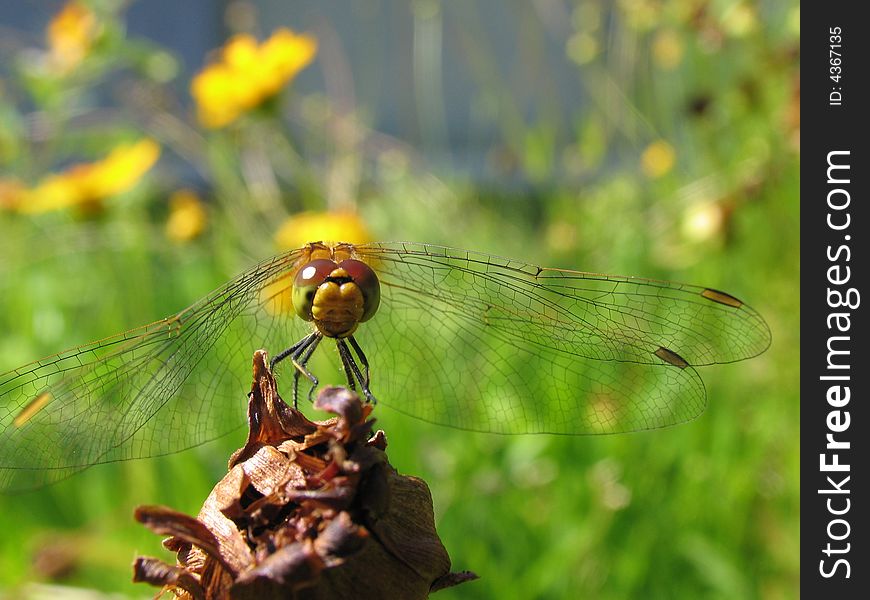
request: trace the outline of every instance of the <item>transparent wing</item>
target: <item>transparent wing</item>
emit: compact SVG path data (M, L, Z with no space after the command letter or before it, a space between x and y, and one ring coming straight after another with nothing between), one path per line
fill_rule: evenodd
M374 244L356 247L356 257L368 261L381 280L382 296L380 311L354 334L369 357L373 393L387 405L421 419L459 428L504 433L541 432L575 434L608 433L655 428L686 421L704 411L706 392L694 366L740 360L761 353L770 342L769 330L758 313L728 294L709 289L658 281L546 269L477 253L420 244ZM262 346L275 355L311 331L292 311L289 295L293 274L310 255L302 248L261 263L172 318L49 357L0 376L0 489L30 488L56 481L93 464L170 453L210 440L243 425L252 351ZM323 383L344 383L338 360L328 341L317 350L310 366Z
M245 424L245 394L250 384L251 355L259 347L282 349L296 342L309 328L281 303L290 301L286 293L302 251L293 251L259 264L176 316L106 339L69 350L0 375L0 489L26 489L57 481L93 464L165 454L185 449L225 434Z
M762 353L770 343L770 330L758 313L732 296L707 288L653 280L548 269L482 254L429 245L398 243L357 246L357 254L372 265L381 279L382 299L378 314L354 334L371 360L372 392L388 406L422 419L464 429L505 433L543 432L573 434L610 433L656 428L690 420L705 410L705 388L694 367L740 360Z

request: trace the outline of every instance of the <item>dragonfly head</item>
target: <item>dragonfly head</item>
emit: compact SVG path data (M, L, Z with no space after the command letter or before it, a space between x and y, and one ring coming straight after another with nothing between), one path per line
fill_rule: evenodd
M379 307L380 287L377 277L371 268L363 262L353 259L347 259L337 263L328 259L316 259L301 267L295 276L292 296L294 309L299 317L307 321L313 321L318 330L327 337L342 338L352 335L359 324L371 318Z

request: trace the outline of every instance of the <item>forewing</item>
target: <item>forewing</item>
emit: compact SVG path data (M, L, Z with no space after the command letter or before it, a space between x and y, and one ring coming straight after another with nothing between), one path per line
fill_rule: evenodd
M355 334L365 348L372 347L372 390L384 403L425 420L468 429L499 432L611 433L661 427L689 420L702 412L706 402L704 386L693 366L744 359L762 352L769 343L769 330L759 314L733 297L710 289L667 282L546 269L485 255L441 247L410 244L380 244L356 248L374 266L382 284L382 302L378 314Z
M0 376L0 489L30 488L53 482L94 464L170 453L214 439L244 424L245 396L249 388L252 351L261 347L283 349L301 337L307 325L287 310L287 291L300 251L294 251L257 265L178 315L123 334L59 353Z

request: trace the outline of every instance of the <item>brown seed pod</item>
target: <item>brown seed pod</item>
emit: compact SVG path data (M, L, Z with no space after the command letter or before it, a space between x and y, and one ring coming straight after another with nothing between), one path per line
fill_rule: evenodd
M371 434L370 405L363 405L355 393L340 387L324 388L314 406L338 415L326 421L313 422L281 400L264 351L254 353L254 380L249 399L249 437L244 447L232 454L227 475L214 487L196 518L162 507L138 507L135 518L156 533L169 536L163 545L178 554L175 567L154 558L139 557L134 564L134 580L157 585L181 598L202 599L292 598L297 599L383 598L410 599L426 598L431 592L476 578L472 572L450 573L450 559L435 530L431 493L423 480L399 475L387 460L385 433Z

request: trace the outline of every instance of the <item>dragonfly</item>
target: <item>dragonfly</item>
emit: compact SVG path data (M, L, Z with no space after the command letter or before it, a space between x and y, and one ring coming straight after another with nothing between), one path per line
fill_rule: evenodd
M61 352L0 375L0 491L11 491L46 486L96 464L171 454L218 438L242 427L253 350L265 347L275 354L272 363L277 377L292 377L294 402L330 378L360 391L365 399L418 419L458 429L504 434L609 434L655 429L690 421L705 411L708 396L697 368L747 359L765 352L772 338L763 316L735 296L712 288L650 279L547 268L495 256L447 247L407 242L357 244L316 242L262 261L178 314L132 330Z

